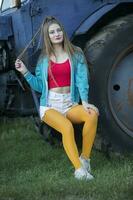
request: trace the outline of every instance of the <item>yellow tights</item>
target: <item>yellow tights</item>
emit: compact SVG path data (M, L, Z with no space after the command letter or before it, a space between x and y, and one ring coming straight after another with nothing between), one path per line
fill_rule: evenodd
M57 111L53 109L51 109L47 110L43 118L43 121L56 130L62 134L62 139L64 148L70 160L76 169L80 168L81 166L80 160L79 159L79 155L74 136L74 131L72 123L80 123L84 122L84 124L82 132L83 141L82 142L82 151L81 155L86 159L88 159L90 156L91 151L94 141L96 133L97 125L97 119L98 119L97 115L92 109L90 114L86 111L85 110L82 105L78 105L73 107L67 112L67 113L66 117Z

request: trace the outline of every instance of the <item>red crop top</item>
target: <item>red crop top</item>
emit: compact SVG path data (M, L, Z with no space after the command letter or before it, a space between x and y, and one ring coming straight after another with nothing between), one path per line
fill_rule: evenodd
M70 63L68 59L65 62L61 63L56 63L52 61L50 61L50 65L51 65L48 69L48 87L49 89L59 87L70 86L71 72L70 67Z

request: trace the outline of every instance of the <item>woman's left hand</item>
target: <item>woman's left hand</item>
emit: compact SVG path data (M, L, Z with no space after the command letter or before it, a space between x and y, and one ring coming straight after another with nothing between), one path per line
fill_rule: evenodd
M99 111L97 107L92 104L90 104L84 101L82 101L82 104L85 110L87 111L91 110L91 109L95 111L98 116L99 116Z

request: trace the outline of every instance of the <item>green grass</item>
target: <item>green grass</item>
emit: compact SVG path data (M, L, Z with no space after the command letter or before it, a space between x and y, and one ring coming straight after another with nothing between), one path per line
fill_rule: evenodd
M0 200L57 200L127 200L133 200L133 155L127 155L121 158L113 156L111 160L107 159L104 154L93 150L91 162L92 167L95 178L93 181L88 182L75 180L73 176L74 170L69 161L62 147L58 148L51 146L43 140L43 138L37 132L34 126L33 122L30 118L18 119L1 119L0 124Z

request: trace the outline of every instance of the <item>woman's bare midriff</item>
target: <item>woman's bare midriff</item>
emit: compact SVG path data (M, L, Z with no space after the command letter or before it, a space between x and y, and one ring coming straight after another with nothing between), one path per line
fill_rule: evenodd
M60 87L52 88L49 90L57 93L70 93L70 87L68 86L64 86L66 87Z

